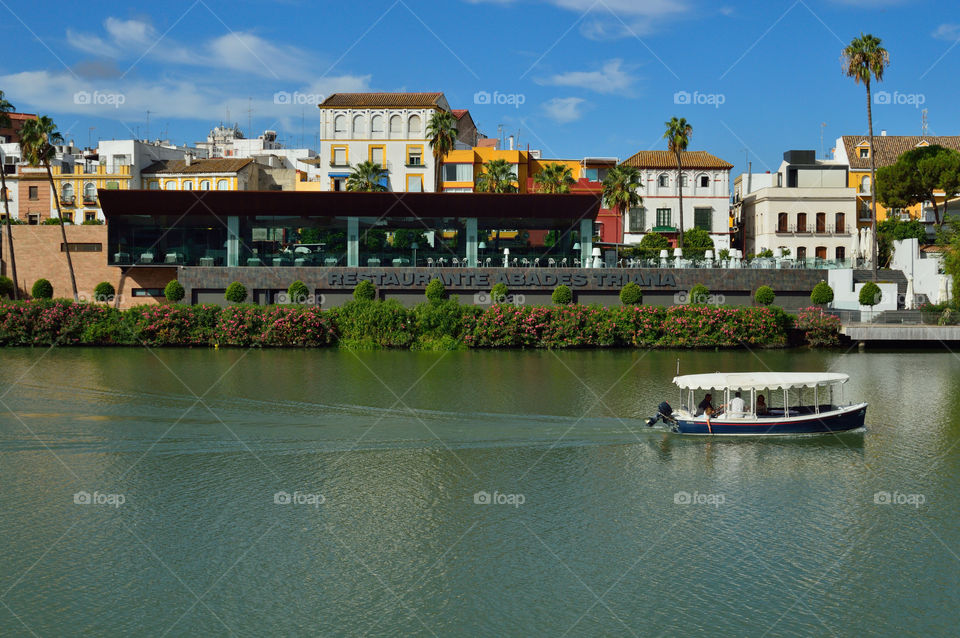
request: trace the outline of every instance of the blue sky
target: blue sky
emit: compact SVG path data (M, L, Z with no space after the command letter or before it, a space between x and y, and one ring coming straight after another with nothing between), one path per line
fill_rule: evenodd
M623 159L639 150L663 148L663 123L673 115L686 117L694 127L690 149L710 151L744 170L747 153L756 171L776 170L785 149L820 149L821 122L827 154L838 135L866 132L865 91L841 74L840 51L861 30L880 36L893 60L879 91L887 91L888 103L874 104L875 129L897 134L920 134L922 108L929 109L930 134L955 135L960 89L953 80L960 65L960 23L954 0L774 0L739 2L696 0L393 0L340 3L291 0L272 3L241 0L150 3L139 7L127 2L67 3L0 1L0 36L5 44L0 87L19 110L50 114L77 144L146 135L150 109L149 134L188 144L204 138L211 126L228 117L254 133L276 128L287 145L313 145L318 126L315 99L337 91L444 91L453 108L469 108L484 133L496 137L499 125L548 157L616 156Z

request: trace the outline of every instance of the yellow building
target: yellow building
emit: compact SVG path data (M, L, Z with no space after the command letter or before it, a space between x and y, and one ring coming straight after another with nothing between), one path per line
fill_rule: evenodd
M849 165L848 178L848 186L857 189L858 225L865 226L871 223L871 182L870 163L871 151L868 136L844 136L840 138L834 151L834 158L845 161ZM890 136L882 134L874 136L875 150L874 155L876 169L894 164L902 154L915 149L935 145L960 151L960 136ZM925 216L921 203L908 208L889 210L877 202L877 222L885 220L891 213L903 219L925 220ZM935 194L943 218L943 193Z
M469 149L451 151L444 158L442 181L442 191L447 192L474 192L477 177L483 172L483 163L495 160L504 160L513 167L513 171L518 179L518 193L532 192L533 187L531 179L545 167L550 164L560 164L570 169L572 177L576 180L587 179L598 181L603 179L595 174L589 177L588 172L593 167L589 160L543 159L536 157L536 153L519 150L507 150L490 147L476 147ZM616 160L612 159L604 164L603 171L608 165L615 165Z
M189 159L183 160L167 160L154 163L142 171L143 187L150 190L256 190L258 185L258 174L255 162L252 158L236 159L225 158L219 159Z
M125 190L130 188L131 174L131 167L127 165L110 166L104 165L96 165L85 167L80 164L75 164L70 171L64 171L64 167L58 166L51 167L54 182L60 202L64 220L77 224L84 222L91 222L103 218L97 195L98 190Z

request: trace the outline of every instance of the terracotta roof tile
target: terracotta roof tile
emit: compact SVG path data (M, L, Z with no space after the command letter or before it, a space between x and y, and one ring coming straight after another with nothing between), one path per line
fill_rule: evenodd
M653 151L641 151L626 159L622 164L643 168L658 168L677 169L676 156L669 150L655 150ZM684 168L721 169L732 169L733 165L705 151L687 151L682 153L682 163Z
M938 145L955 150L960 151L960 136L892 136L874 135L876 167L890 166L904 153L918 147L924 140L929 145ZM862 144L868 145L869 139L867 135L842 137L850 168L856 170L870 169L870 158L860 158L857 148Z
M440 107L444 99L442 92L421 93L381 93L336 93L329 96L320 104L318 108L380 107Z
M470 112L466 109L452 109L452 113L455 117L455 118L459 120L460 119L465 115L469 113Z
M238 172L253 162L252 158L219 158L215 159L194 159L188 167L185 160L167 160L155 162L141 172L149 174L187 174L210 173L231 173Z

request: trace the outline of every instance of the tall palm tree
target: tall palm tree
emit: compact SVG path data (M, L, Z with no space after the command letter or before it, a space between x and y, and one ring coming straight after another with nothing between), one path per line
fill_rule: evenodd
M355 192L383 192L388 189L380 182L387 172L380 164L372 161L364 161L355 166L351 174L347 180L347 190Z
M577 181L573 178L571 169L564 165L559 163L549 163L542 168L539 172L534 175L534 184L537 192L549 194L565 194L570 193L571 187Z
M434 192L442 192L442 174L443 158L454 148L458 131L456 117L449 111L442 110L434 113L429 120L426 130L432 149L432 153L434 158L435 184Z
M42 165L46 168L51 191L51 196L56 206L70 277L74 301L79 302L78 290L70 250L68 245L60 202L56 187L52 175L51 162L56 156L56 145L63 143L63 137L50 117L42 115L34 120L27 120L21 130L21 149L29 164L34 167Z
M668 141L668 149L675 154L677 162L677 186L679 197L679 226L678 247L683 248L684 225L682 183L682 153L686 151L692 131L692 126L687 123L686 119L673 117L670 121L665 123L666 129L664 136Z
M478 192L493 193L516 193L519 187L513 183L518 180L517 175L513 171L512 165L503 159L494 159L483 164L483 172L476 178L476 189Z
M18 300L18 283L12 233L12 220L9 208L9 195L5 178L5 173L2 158L0 155L0 192L4 197L4 210L6 217L6 226L12 279L14 283L13 290L13 299ZM14 110L13 105L5 99L3 91L0 89L0 128L11 128L11 122L8 113Z
M871 81L874 79L878 82L882 81L885 68L890 65L889 52L882 47L881 39L869 34L861 34L860 38L854 38L842 53L843 68L845 75L854 79L857 84L863 83L866 87L869 145L869 153L871 172L871 184L872 272L874 281L877 281L877 266L878 250L877 245L876 176L874 141L872 117Z
M624 226L625 222L624 215L628 209L642 205L642 198L637 192L642 187L640 171L637 167L621 164L610 169L602 184L603 199L607 207L618 211L621 225L620 243L624 243Z

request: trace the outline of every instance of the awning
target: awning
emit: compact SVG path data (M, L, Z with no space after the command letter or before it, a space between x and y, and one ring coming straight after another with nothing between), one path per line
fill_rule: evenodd
M682 389L704 390L715 389L749 390L758 389L787 389L817 386L838 383L845 383L849 378L847 374L833 373L787 373L765 372L723 373L686 375L675 377L672 382Z

